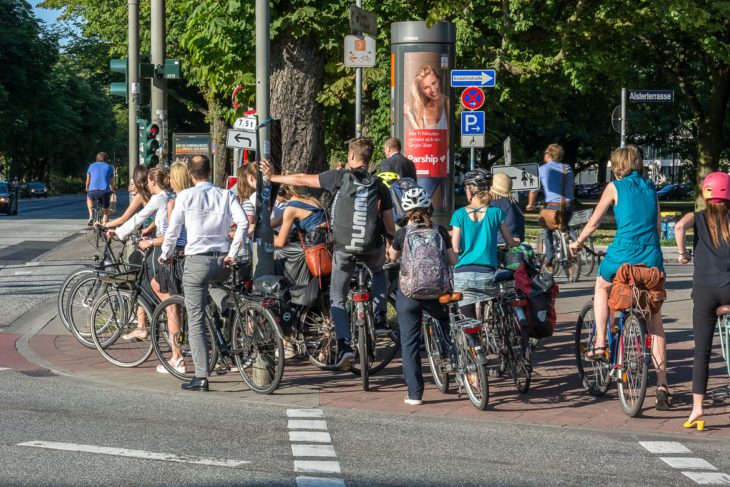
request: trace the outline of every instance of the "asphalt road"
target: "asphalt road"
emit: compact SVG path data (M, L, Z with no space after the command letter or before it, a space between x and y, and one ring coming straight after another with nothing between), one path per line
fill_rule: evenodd
M654 454L638 442L674 441L666 436L493 422L329 409L306 429L329 434L331 441L314 448L312 442L292 442L289 433L297 430L285 407L236 401L222 402L200 393L167 394L91 386L58 376L32 377L8 370L0 372L0 431L4 431L0 443L0 484L4 486L136 486L145 485L218 486L297 485L296 477L314 476L350 486L466 486L663 485L698 485L682 473L694 469L669 467L663 459L689 458L690 464L708 462L718 476L730 470L727 442L694 436L672 446L688 450L682 454ZM296 473L295 468L334 469L332 473ZM178 462L148 458L154 454L175 455ZM122 448L144 458L120 456ZM312 452L331 455L327 457L311 457ZM228 466L201 464L224 461ZM344 485L320 482L314 485Z

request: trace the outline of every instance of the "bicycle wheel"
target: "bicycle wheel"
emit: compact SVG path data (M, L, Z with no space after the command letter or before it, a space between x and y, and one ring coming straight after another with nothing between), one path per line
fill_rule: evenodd
M271 394L279 385L283 376L285 359L283 339L275 320L270 311L257 302L247 302L235 313L231 334L231 341L232 353L242 379L252 391L262 394Z
M323 295L320 299L317 306L307 308L300 319L301 335L305 346L308 359L313 365L323 369L335 367L337 350L334 324L331 317L329 309L329 300Z
M573 241L573 237L568 233L560 232L560 245L561 263L563 263L566 276L570 282L578 282L580 278L581 266L581 259L580 255L574 255L568 245Z
M371 315L367 314L365 322L358 326L358 337L357 346L360 369L360 375L363 391L369 391L369 383L370 353L372 350L372 339L369 333L370 327L375 325Z
M594 245L590 236L584 241L584 247L590 250L591 252L584 250L580 251L579 255L581 262L580 271L580 275L584 277L590 277L595 267L596 257L593 252L594 252Z
M148 305L141 299L133 299L133 294L126 290L111 289L98 298L90 314L90 324L92 339L97 349L104 358L111 363L120 367L135 367L146 361L153 352L153 343L149 329L152 313ZM124 336L138 330L145 335L139 338L133 337L128 338Z
M100 281L95 274L93 274L80 279L69 294L66 309L67 318L69 322L69 328L72 334L81 345L91 349L95 348L90 329L90 314L94 304L98 298L106 293L108 285Z
M630 417L636 416L641 410L646 396L649 364L650 353L647 353L646 345L647 328L644 319L632 314L627 317L623 325L623 332L621 338L621 344L623 351L623 355L621 363L621 377L618 383L619 396L623 410Z
M462 332L458 334L460 343L459 347L460 361L462 365L460 369L462 377L462 381L470 400L475 407L480 410L485 410L488 403L488 395L489 391L487 370L485 365L479 363L473 344L471 337Z
M76 284L86 277L94 276L94 270L86 268L75 271L68 275L62 284L57 297L57 307L58 315L67 330L71 331L71 327L68 315L69 307L68 308L69 298Z
M599 397L605 394L611 382L610 371L610 364L605 361L592 360L585 357L585 354L595 346L595 340L596 330L593 303L589 302L582 309L576 322L575 341L574 347L579 379L582 385L591 396Z
M424 317L422 329L423 336L430 369L435 384L438 390L443 393L447 392L449 388L449 374L443 371L444 360L439 352L438 333L433 327L440 326L433 318L424 313Z
M507 368L507 361L502 345L501 318L494 299L490 299L483 304L482 319L482 324L479 336L483 353L490 365L488 371L491 376L496 377L501 377L505 372Z
M188 322L187 313L182 296L172 296L158 305L155 310L152 317L151 333L153 342L153 348L158 359L166 371L173 376L181 380L190 380L195 376L188 334ZM214 326L210 313L206 313L206 329L208 334L209 350L209 370L213 370L217 363L218 355L218 349L215 344L214 333ZM179 355L184 359L185 373L178 371L169 362L173 356L173 348L179 350Z
M395 315L395 304L394 299L390 296L388 307L388 319L387 317L388 328L379 330L375 330L374 325L371 329L371 343L374 337L374 346L371 344L371 355L369 363L369 375L375 375L384 369L395 357L400 347L400 342ZM360 375L360 364L355 363L351 370L356 375Z
M508 352L509 356L508 361L512 377L517 388L520 393L527 393L530 387L532 370L531 359L531 355L528 351L527 337L523 336L521 327L517 318L514 312L510 310L506 318L507 319L506 328L510 332L507 336Z

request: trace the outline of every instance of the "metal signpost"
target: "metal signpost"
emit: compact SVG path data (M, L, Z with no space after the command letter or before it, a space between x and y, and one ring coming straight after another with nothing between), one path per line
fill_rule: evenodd
M496 86L496 71L492 69L484 69L480 70L451 70L451 87L487 87L492 88Z
M539 166L537 163L530 163L528 164L523 164L504 166L494 166L491 168L492 174L496 174L503 173L508 175L513 181L513 191L530 191L540 189Z
M367 40L369 36L356 36L360 38L351 40L353 49L348 49L348 38L352 36L347 36L345 40L345 65L351 67L355 67L356 73L355 128L355 137L362 137L362 67L370 67L375 66L375 39ZM362 6L362 0L356 0L356 5L350 5L349 22L352 34L369 34L373 36L377 35L377 15L361 8Z
M620 123L620 147L624 149L626 145L627 125L627 103L674 104L674 90L646 90L621 88ZM612 118L612 124L615 123L616 117L615 109Z

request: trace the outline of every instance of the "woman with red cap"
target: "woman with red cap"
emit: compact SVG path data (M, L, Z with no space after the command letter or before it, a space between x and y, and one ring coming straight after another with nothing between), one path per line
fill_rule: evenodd
M680 263L688 264L691 258L685 247L685 236L687 229L694 228L694 257L695 261L692 293L693 307L693 329L695 346L692 389L693 397L693 407L688 419L684 424L685 428L704 429L703 410L703 400L706 393L709 371L709 363L717 319L715 311L719 306L730 304L730 223L727 212L730 208L730 174L719 172L708 174L703 182L702 191L706 206L705 210L687 214L676 224L675 233Z

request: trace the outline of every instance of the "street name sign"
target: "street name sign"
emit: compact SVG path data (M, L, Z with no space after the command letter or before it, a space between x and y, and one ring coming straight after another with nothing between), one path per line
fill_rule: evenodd
M642 90L630 89L628 93L628 102L633 103L674 103L674 90Z
M481 111L470 111L468 112L462 112L461 117L461 135L485 135L485 112Z
M251 132L256 132L256 117L239 117L234 123L234 128L239 130Z
M485 101L485 95L482 89L478 87L470 87L465 89L462 93L461 98L461 102L464 107L468 110L476 110L482 107Z
M367 35L350 35L345 37L344 54L345 57L344 62L345 66L353 68L363 68L374 67L376 64L376 43L374 37Z
M485 134L475 135L467 135L461 134L461 148L485 148Z
M504 166L494 166L491 168L492 174L505 173L512 179L513 185L513 191L519 191L536 190L540 189L539 168L538 163L531 163L527 164L523 164Z
M451 70L451 87L485 87L492 88L496 86L496 72L492 69L485 69L481 70Z
M257 151L256 135L255 132L253 132L235 129L228 129L226 142L226 146L230 148L239 148Z
M512 163L511 139L509 136L504 140L503 144L504 158L505 165L510 166Z
M349 13L349 23L351 30L355 32L366 33L374 36L377 35L377 15L361 8L355 5L351 5Z

